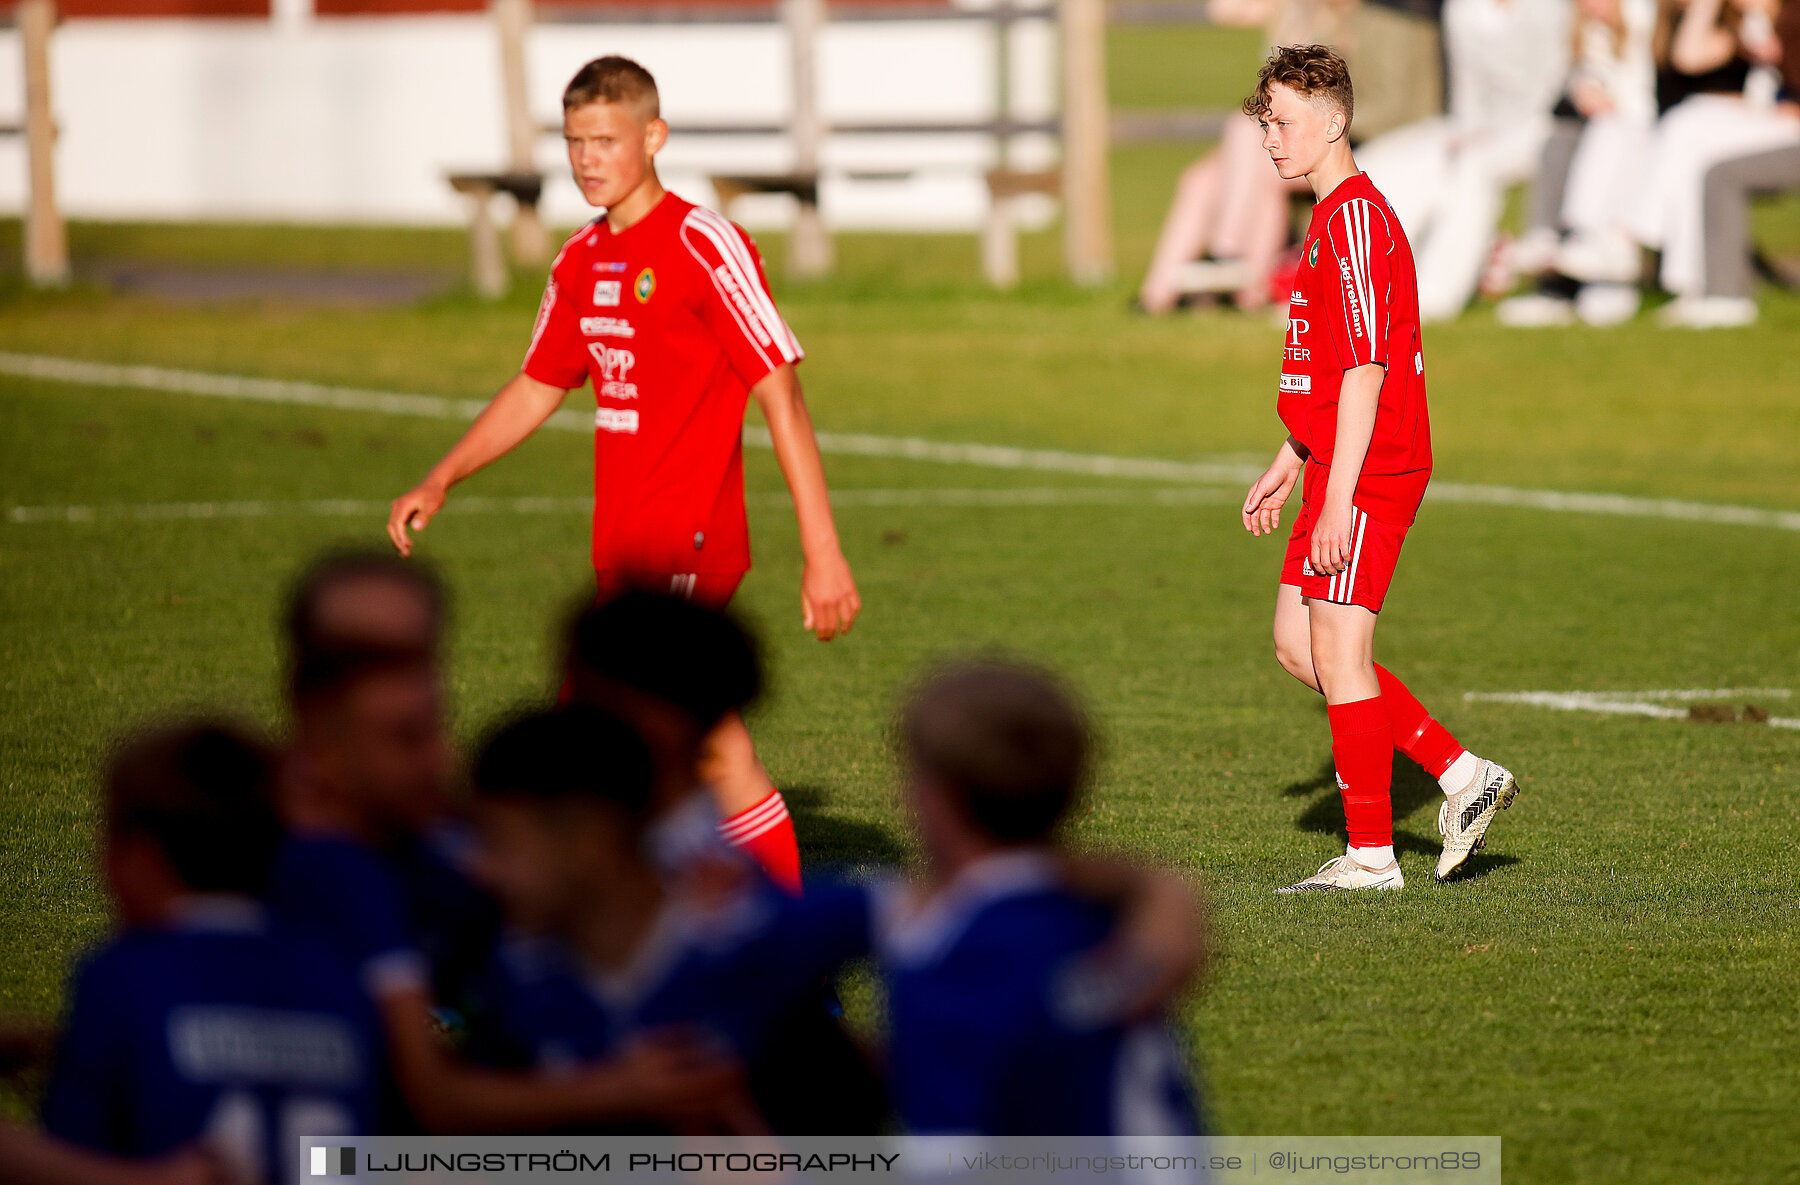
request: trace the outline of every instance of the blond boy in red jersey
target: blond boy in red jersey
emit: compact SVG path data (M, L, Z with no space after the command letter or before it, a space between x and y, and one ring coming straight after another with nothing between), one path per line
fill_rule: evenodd
M572 172L588 203L606 212L570 237L554 262L523 366L420 485L393 502L387 530L396 548L410 552L408 529L421 530L443 505L449 489L518 445L556 411L567 392L592 379L596 400L593 561L602 599L633 586L672 593L723 608L750 567L740 442L746 405L752 397L762 409L796 509L804 558L800 598L804 626L825 642L851 629L861 603L836 533L819 451L795 369L804 352L775 307L755 244L728 219L664 191L653 162L669 135L652 75L628 59L607 56L584 65L564 93L564 131ZM786 804L758 761L742 719L733 713L710 739L706 774L721 815L720 835L751 853L779 885L799 887L799 854Z

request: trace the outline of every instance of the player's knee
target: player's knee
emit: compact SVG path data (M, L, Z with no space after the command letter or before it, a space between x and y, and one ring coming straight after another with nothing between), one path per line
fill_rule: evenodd
M1273 635L1273 644L1276 659L1283 669L1296 678L1310 684L1314 682L1312 651L1307 631L1284 628L1283 623L1277 622Z
M1292 641L1277 633L1274 640L1275 657L1284 670L1295 677L1310 682L1312 676L1313 664L1311 653L1307 648L1294 645Z

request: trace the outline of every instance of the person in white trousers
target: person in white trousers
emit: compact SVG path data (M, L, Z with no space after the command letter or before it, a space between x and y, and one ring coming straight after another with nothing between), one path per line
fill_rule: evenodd
M1443 320L1459 315L1474 294L1492 249L1507 186L1533 176L1552 125L1551 112L1568 77L1570 12L1568 0L1447 0L1442 17L1451 83L1448 115L1398 129L1377 138L1357 152L1363 169L1386 196L1416 247L1421 320Z
M1800 105L1782 94L1787 84L1781 72L1785 48L1775 31L1775 0L1689 0L1671 44L1671 61L1677 70L1699 75L1742 57L1752 64L1742 93L1692 95L1665 113L1656 133L1648 175L1630 218L1632 230L1642 244L1661 250L1660 284L1678 299L1662 313L1666 323L1700 326L1754 320L1754 306L1729 310L1710 307L1705 289L1705 178L1710 167L1722 161L1800 143ZM1792 10L1781 23L1792 39L1800 36Z

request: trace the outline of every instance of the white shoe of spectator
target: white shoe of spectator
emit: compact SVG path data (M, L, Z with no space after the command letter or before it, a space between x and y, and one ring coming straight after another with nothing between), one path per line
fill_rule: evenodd
M1549 270L1555 262L1561 239L1556 232L1546 227L1535 227L1526 232L1508 246L1506 254L1506 263L1515 277L1534 276Z
M1739 327L1753 324L1758 318L1758 307L1753 299L1721 296L1679 297L1659 311L1658 321L1665 326L1699 329Z
M1496 307L1496 316L1500 323L1512 327L1532 328L1568 325L1575 321L1575 310L1572 301L1539 293L1531 293L1512 297L1500 302Z
M1556 256L1556 271L1587 283L1605 283L1622 284L1635 282L1642 274L1642 261L1637 243L1622 231L1576 233L1563 243Z
M1612 326L1628 321L1637 314L1641 301L1640 292L1633 284L1587 284L1578 293L1575 304L1576 313L1584 323L1594 326Z

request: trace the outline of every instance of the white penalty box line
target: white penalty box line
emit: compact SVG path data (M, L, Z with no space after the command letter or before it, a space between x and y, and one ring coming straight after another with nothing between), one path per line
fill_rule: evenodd
M206 397L370 412L467 422L475 418L488 402L141 365L120 365L53 356L0 352L0 375L91 386L159 391ZM816 435L822 452L837 455L892 458L996 469L1051 472L1205 485L1244 485L1262 474L1261 466L1212 461L1181 461L864 434L821 432ZM1428 489L1429 500L1568 513L1749 526L1800 532L1800 512L1594 492L1564 491L1436 481ZM592 416L567 409L553 413L546 425L559 430L592 431ZM773 444L766 429L747 425L744 434L745 445L769 450Z
M1573 691L1465 692L1464 702L1516 704L1566 711L1578 711L1668 719L1689 719L1693 703L1762 699L1791 700L1795 692L1787 688L1715 688L1711 689L1669 689L1634 691ZM1770 717L1764 722L1771 727L1800 730L1800 717ZM1675 707L1671 703L1686 703L1691 707Z

